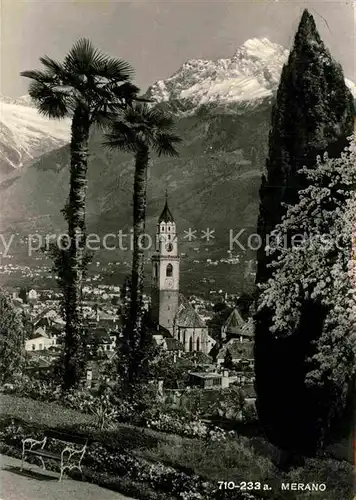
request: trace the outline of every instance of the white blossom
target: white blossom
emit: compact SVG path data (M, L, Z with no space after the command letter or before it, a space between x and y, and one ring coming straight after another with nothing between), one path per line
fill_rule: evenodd
M272 278L265 284L260 287L262 291L259 306L260 310L266 306L273 311L273 317L271 331L275 335L284 336L293 333L298 326L303 300L310 298L327 307L327 314L321 337L316 341L317 347L316 353L310 361L312 368L308 375L307 383L320 384L322 380L329 379L341 385L346 376L345 363L351 364L356 350L356 294L356 249L352 249L352 242L356 242L355 192L356 178L356 146L354 138L350 138L350 144L338 159L332 159L325 155L323 159L317 158L316 167L311 169L304 167L302 170L310 182L310 186L301 192L298 204L289 207L285 216L274 232L274 236L282 241L287 234L306 233L308 238L299 246L275 247L270 250L274 259L271 265L273 272Z

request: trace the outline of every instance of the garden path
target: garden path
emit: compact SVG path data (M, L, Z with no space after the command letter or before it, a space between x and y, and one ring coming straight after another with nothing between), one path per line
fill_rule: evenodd
M23 472L20 471L21 461L4 455L0 455L0 500L107 500L134 500L117 493L86 482L76 481L66 478L59 482L58 479L58 474L44 470L34 465L25 464Z

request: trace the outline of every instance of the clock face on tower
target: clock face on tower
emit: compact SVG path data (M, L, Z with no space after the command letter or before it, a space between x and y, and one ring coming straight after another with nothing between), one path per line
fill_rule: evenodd
M171 252L173 249L173 247L172 242L171 244L170 242L166 244L166 248L167 252Z
M171 279L167 279L166 282L166 286L171 289L172 287L173 289L173 280Z

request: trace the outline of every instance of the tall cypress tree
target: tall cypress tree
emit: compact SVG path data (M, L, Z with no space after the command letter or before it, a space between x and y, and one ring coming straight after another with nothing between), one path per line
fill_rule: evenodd
M305 180L298 170L304 166L310 167L315 164L316 156L328 151L330 157L338 156L347 144L347 137L352 134L354 105L352 96L346 85L342 68L333 58L321 39L312 16L308 11L304 10L287 63L283 68L275 103L272 112L272 121L269 139L269 151L266 166L267 175L263 177L260 192L260 210L258 222L258 231L263 243L258 253L257 282L263 282L271 275L266 266L269 260L265 252L266 237L280 221L286 210L282 203L293 204L297 201L298 191L306 186Z
M298 171L304 166L312 168L316 163L316 157L327 151L330 157L339 156L352 132L353 124L353 99L345 83L341 66L334 61L321 39L311 14L306 9L302 16L288 61L284 67L272 112L272 121L269 139L269 150L266 166L266 174L263 178L260 193L260 210L258 222L258 231L263 244L257 255L257 283L264 283L272 274L273 270L267 266L271 259L265 251L266 237L281 220L286 211L284 204L293 205L298 201L298 192L307 186L307 181ZM256 316L255 345L255 360L257 405L260 420L269 438L284 450L295 450L301 444L299 451L304 449L299 432L298 408L302 404L304 380L304 363L310 349L310 343L317 338L322 327L325 311L316 304L303 305L304 315L313 321L303 322L294 333L282 339L274 338L269 329L273 322L273 311L266 308Z

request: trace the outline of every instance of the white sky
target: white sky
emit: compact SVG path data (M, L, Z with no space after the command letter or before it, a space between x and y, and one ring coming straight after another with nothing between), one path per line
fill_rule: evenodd
M38 58L45 54L61 60L76 39L82 36L90 37L97 47L114 56L128 60L136 70L136 83L144 90L154 81L168 77L179 68L182 63L191 58L206 58L231 57L239 45L249 38L266 36L271 40L290 48L302 11L306 6L313 13L322 37L336 59L343 65L346 76L356 82L355 58L356 50L356 39L355 35L356 17L355 3L350 0L324 0L320 1L270 0L227 1L223 0L133 0L129 1L115 0L92 1L88 0L0 0L1 9L0 82L0 93L13 97L26 93L28 82L19 76L21 70L39 68Z

